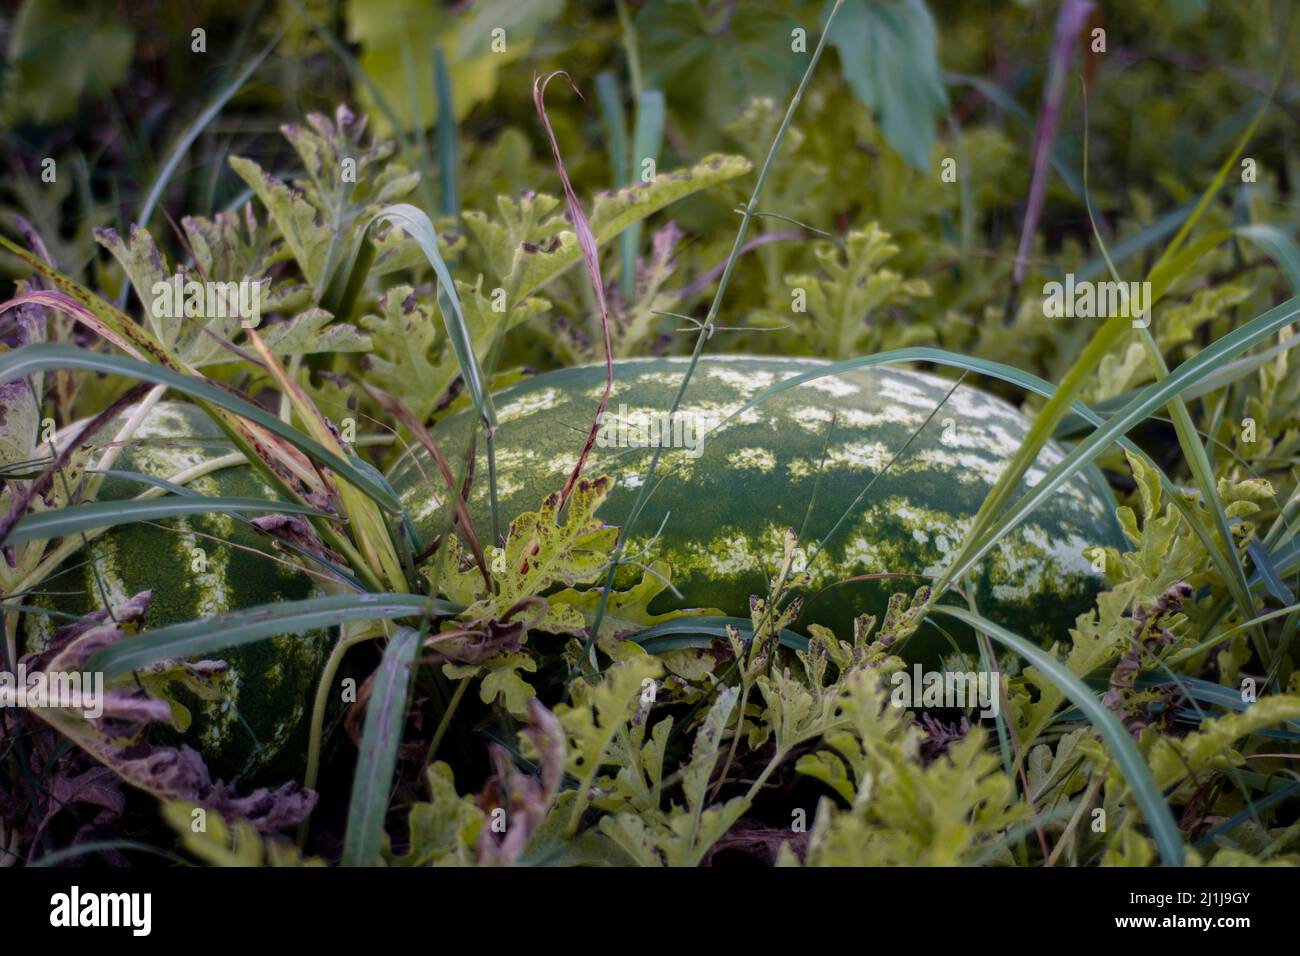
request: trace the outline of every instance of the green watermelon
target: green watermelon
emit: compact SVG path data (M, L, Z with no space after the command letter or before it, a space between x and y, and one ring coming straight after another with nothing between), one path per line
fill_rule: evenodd
M45 581L32 604L78 615L104 607L88 556L112 602L122 601L142 590L153 591L144 626L154 628L254 606L306 598L318 593L312 578L275 558L269 537L227 514L214 514L110 528ZM154 732L157 742L190 744L202 754L214 778L268 784L301 775L305 762L308 726L314 691L329 647L327 632L271 638L211 655L228 663L219 699L207 702L174 682L170 691L192 713L192 723L182 735L160 728ZM168 479L181 470L230 453L234 447L205 413L191 405L163 402L153 409L113 467ZM271 488L247 465L223 468L188 482L188 487L205 495L276 498ZM57 620L41 613L25 614L25 649L38 651L47 645ZM112 477L103 483L98 501L133 497L148 487L136 481ZM100 440L108 440L126 416L100 432Z
M823 623L848 636L854 615L881 612L890 593L915 589L943 568L960 545L989 489L1026 436L1031 422L1011 404L973 387L961 385L891 468L888 463L945 397L953 383L928 374L883 367L840 372L779 392L713 434L693 423L713 424L740 408L767 386L827 364L803 359L721 356L701 358L672 429L660 427L672 446L664 453L646 510L630 533L629 552L668 560L680 599L666 591L650 606L655 612L706 605L747 617L750 595L763 594L781 556L783 528L802 529L809 553L875 476L879 479L809 568L813 581L799 624ZM1064 638L1075 617L1089 607L1103 582L1083 552L1095 546L1125 546L1110 494L1100 474L1091 468L1064 485L981 563L975 596L982 614L1039 641ZM500 425L495 448L502 520L536 509L546 495L561 488L579 456L603 389L606 369L600 364L539 374L496 395ZM618 360L602 440L593 448L585 474L614 476L617 485L598 514L608 523L622 527L637 495L652 449L620 446L619 421L647 429L668 411L688 362L685 358ZM388 475L426 543L440 526L447 488L421 448L396 460ZM463 410L441 422L434 436L449 459L463 458L477 417ZM490 527L484 444L479 440L470 512L485 541ZM1023 493L1066 453L1055 443L1046 446L1020 488ZM878 582L837 583L878 571L922 576Z

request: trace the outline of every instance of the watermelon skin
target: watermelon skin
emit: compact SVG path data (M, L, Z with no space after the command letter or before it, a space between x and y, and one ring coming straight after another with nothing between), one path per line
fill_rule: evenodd
M216 514L111 528L89 545L101 580L113 603L145 590L153 590L144 629L155 628L248 607L303 599L320 594L311 577L274 558L270 538L227 515ZM212 654L229 665L219 700L206 702L174 682L169 690L192 712L192 724L184 734L156 724L150 738L161 744L188 743L202 754L214 779L262 784L300 777L305 766L311 703L329 646L329 633L317 631L301 635L279 636ZM184 468L230 453L234 447L205 413L191 405L163 402L155 406L113 468L168 478ZM77 615L104 607L84 548L44 582L34 604ZM186 487L205 495L277 498L271 488L248 465L224 468L190 481ZM24 615L25 650L40 650L48 644L56 619L42 614ZM148 486L135 481L114 477L104 481L97 501L135 497ZM196 546L206 553L206 571L193 571ZM100 432L99 440L109 440L126 415Z
M681 598L661 593L652 610L710 606L747 617L750 595L763 594L781 556L781 529L803 527L824 450L826 460L803 542L809 552L943 399L953 383L940 377L880 366L820 378L774 395L702 442L701 455L693 460L677 449L665 450L646 509L632 531L628 553L651 547L645 558L667 558ZM810 568L814 580L799 624L823 623L847 638L857 613L882 614L889 593L915 590L925 578L852 583L810 596L836 582L875 571L935 575L957 549L990 487L1027 435L1031 422L1008 402L963 384L872 489ZM1075 476L987 556L978 570L976 596L981 613L1034 640L1066 639L1076 616L1089 608L1103 581L1082 553L1093 546L1125 547L1110 493L1095 467ZM538 507L546 494L561 489L580 452L604 388L605 370L602 364L549 372L509 387L496 395L498 488L503 521ZM718 356L701 358L680 409L688 415L726 417L769 385L828 363L789 358ZM628 414L666 414L689 361L684 358L618 360L607 421ZM421 448L396 460L388 475L425 541L440 529L446 487ZM618 484L598 514L609 524L623 526L653 450L594 446L585 474L611 474ZM434 436L449 459L462 462L477 418L461 411L441 422ZM485 452L480 435L470 511L482 539L490 538ZM1020 487L1022 493L1066 453L1054 442L1046 447ZM667 515L667 522L653 547L650 540Z

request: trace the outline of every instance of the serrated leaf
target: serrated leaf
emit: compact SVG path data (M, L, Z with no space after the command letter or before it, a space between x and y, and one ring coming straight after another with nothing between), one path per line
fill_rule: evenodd
M379 314L366 315L358 322L373 343L374 353L366 360L368 380L397 398L421 421L426 419L457 373L456 364L437 361L439 330L430 307L421 303L410 286L396 286L386 291L378 301Z
M612 664L594 686L581 677L571 684L571 702L557 706L555 713L566 735L567 771L577 779L577 797L569 820L568 833L573 834L589 801L591 784L607 757L617 734L624 730L636 711L647 681L657 678L663 673L660 663L648 654Z
M178 834L185 849L207 865L222 867L276 867L325 866L325 860L303 856L296 846L284 840L271 837L265 839L253 824L239 819L229 824L217 813L187 801L170 801L161 803L160 812L167 824ZM194 825L199 818L204 822L201 830Z
M354 326L344 323L330 324L333 318L328 311L317 308L310 308L287 321L267 328L263 334L263 339L268 349L275 355L285 355L354 352L370 352L373 347L372 339L358 331Z
M525 718L528 713L528 704L536 695L534 688L520 676L520 671L532 673L537 670L537 662L526 653L507 652L481 663L470 665L446 663L443 668L445 676L454 679L482 677L479 690L480 700L489 705L499 701L514 717Z
M106 228L95 231L95 240L113 255L126 272L141 302L148 325L157 340L170 349L175 349L180 333L180 323L185 320L178 309L172 309L173 315L160 314L161 310L154 310L153 288L157 282L168 283L173 276L149 232L136 225L131 226L128 242L124 242L115 230Z
M465 213L467 227L483 244L490 261L515 301L523 300L579 261L581 253L575 232L562 227L560 217L547 217L560 201L548 196L534 196L518 206L505 199L509 206L502 206L508 225L493 222L481 214ZM714 154L689 168L659 173L654 181L596 195L589 221L598 244L604 244L631 226L677 200L750 171L753 164L744 157Z
M439 760L427 768L426 777L431 800L413 804L408 817L409 849L403 854L385 853L386 860L396 865L414 867L445 865L471 865L476 861L475 847L486 816L471 795L462 796L457 793L451 768Z
M691 608L656 614L649 612L649 605L670 586L670 567L666 561L656 561L643 571L641 581L626 591L613 590L610 594L598 639L619 639L643 629L680 617L701 616L722 616L722 611L712 608ZM576 609L587 626L593 622L602 591L598 588L583 590L568 588L547 596L551 605L566 605Z
M254 161L233 155L229 160L230 166L258 196L295 259L303 276L314 286L318 285L324 265L326 246L330 238L329 230L317 223L316 209L304 196L265 171Z
M470 621L500 621L521 602L544 594L552 585L590 583L605 569L617 539L617 529L604 525L593 513L609 494L613 481L605 475L597 478L579 480L570 497L564 524L556 523L562 502L558 492L549 496L538 511L521 514L512 522L504 548L492 558L496 594L483 594L462 613L462 619ZM580 625L581 620L576 611L564 617L564 604L557 608L560 619Z

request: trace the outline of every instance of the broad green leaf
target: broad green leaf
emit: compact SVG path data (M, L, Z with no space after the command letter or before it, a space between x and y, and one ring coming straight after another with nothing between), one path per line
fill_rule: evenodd
M436 122L438 106L432 48L440 45L449 52L451 82L456 118L463 119L472 107L496 93L500 70L527 54L535 27L563 10L563 0L527 0L523 3L500 0L455 8L438 4L412 4L406 0L371 0L346 5L347 39L361 46L358 66L369 82L359 85L362 102L369 109L382 101L392 107L383 113L385 132L394 122L406 129L431 127ZM492 39L490 31L498 26L506 30L504 52L482 47L481 38ZM402 55L404 45L411 50L410 76ZM461 43L467 33L470 45L481 52L471 54ZM419 90L417 102L410 102L409 89Z
M4 126L11 126L24 121L46 126L73 117L83 100L102 97L128 76L134 45L133 33L111 4L69 4L53 0L30 0L10 7L10 34L7 41L6 60L13 90L5 98Z
M644 87L666 90L670 104L701 102L706 124L720 127L733 118L736 104L744 104L756 97L780 100L785 98L808 64L809 50L795 51L792 39L795 29L810 26L764 4L748 4L738 9L683 0L662 0L644 5L636 17L636 31L645 72Z
M928 171L936 117L947 108L947 97L940 74L934 22L923 0L846 0L830 30L830 44L837 48L843 75L859 101L872 110L886 139L911 165Z

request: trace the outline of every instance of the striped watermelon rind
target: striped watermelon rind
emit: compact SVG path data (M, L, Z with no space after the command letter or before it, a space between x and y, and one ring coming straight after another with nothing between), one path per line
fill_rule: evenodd
M309 576L292 568L274 550L269 538L226 513L112 527L91 542L89 553L83 548L42 584L31 604L76 615L103 608L99 582L115 604L143 590L153 591L144 627L155 628L255 606L303 599L320 594ZM329 633L317 630L306 634L279 636L212 654L228 664L219 699L207 701L173 683L170 690L194 717L184 735L160 727L151 732L158 743L187 743L200 751L215 779L274 782L300 775L305 764L308 724L313 695L328 649ZM189 404L161 402L150 412L113 467L167 479L184 469L232 452L233 446L204 412ZM189 481L187 487L204 495L276 498L271 488L247 465L223 468ZM25 650L40 650L48 644L58 619L39 612L24 615ZM130 498L148 487L130 479L111 477L103 483L97 500ZM117 422L100 431L100 438L113 435L130 410ZM206 569L196 570L194 548L203 550Z
M816 502L805 531L804 544L818 542L873 477L879 475L867 496L811 567L813 592L799 624L823 623L847 634L855 614L882 613L888 593L913 590L947 565L993 483L1027 435L1031 421L1008 402L974 387L961 384L893 466L885 467L946 396L953 383L935 376L888 366L834 373L776 393L705 439L698 459L673 448L665 451L647 509L631 532L629 551L669 561L681 599L663 593L652 610L708 605L745 616L750 595L762 593L781 556L783 529L801 529L817 483ZM983 560L976 576L978 609L991 618L1037 640L1064 639L1076 616L1088 608L1104 582L1084 553L1097 546L1126 548L1106 483L1093 467L1066 483ZM605 367L600 364L545 373L512 386L495 395L500 426L495 437L498 490L503 520L537 508L545 495L560 488L577 460L604 387ZM721 421L769 385L828 364L814 360L716 355L702 358L679 410L686 416ZM606 426L612 427L624 405L629 416L666 414L686 368L687 358L618 360ZM440 527L446 490L422 448L405 453L387 474L426 541ZM651 449L596 446L585 473L611 475L618 483L598 515L612 525L623 526L650 458ZM461 411L439 424L434 436L449 457L463 459L476 417ZM470 510L480 532L488 527L486 460L480 440ZM1049 442L1021 484L1022 494L1066 454L1061 446ZM878 571L919 577L833 586L838 582Z

